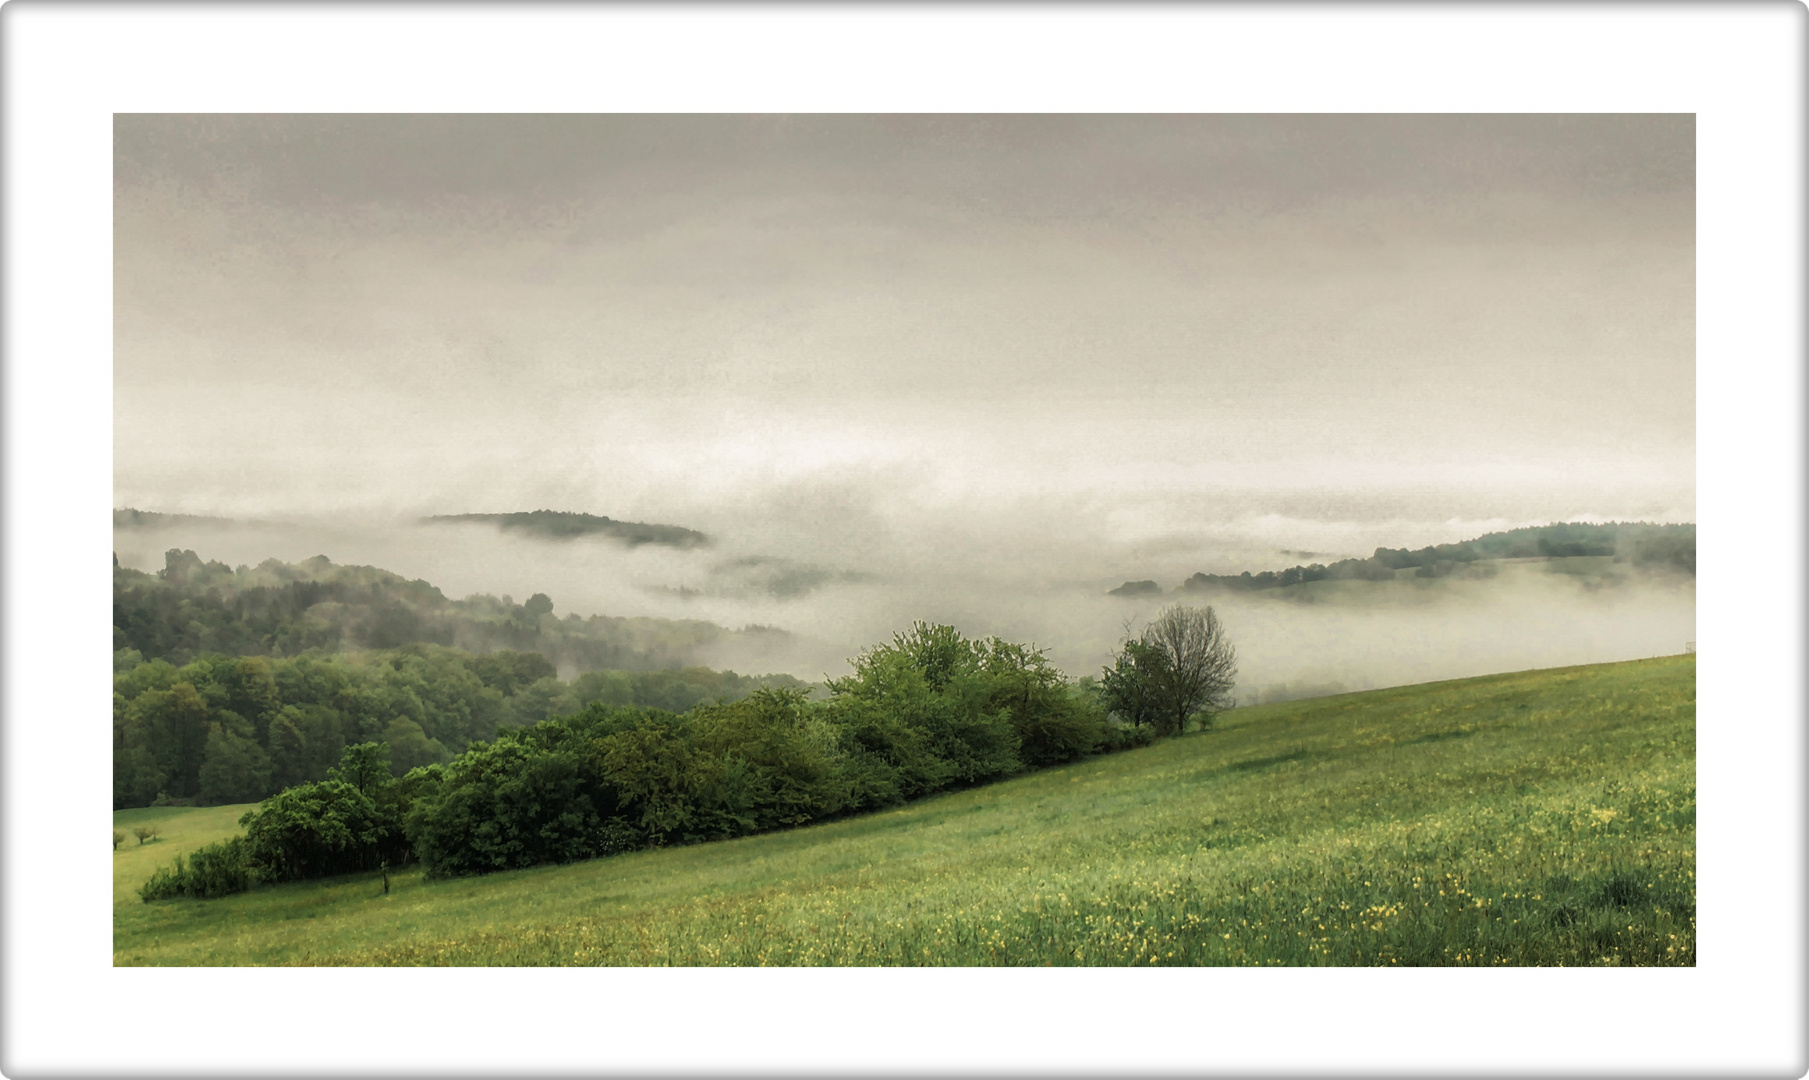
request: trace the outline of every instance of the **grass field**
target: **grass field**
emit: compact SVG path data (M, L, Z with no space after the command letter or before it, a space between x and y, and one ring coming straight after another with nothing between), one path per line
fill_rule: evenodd
M375 875L269 888L220 900L141 903L115 889L116 964L518 965L805 964L874 965L1693 965L1695 961L1695 658L1673 658L1495 676L1252 707L1225 714L1215 731L932 799L889 812L767 836L468 879L424 881L417 870L393 875L388 896ZM166 813L161 855L177 852L177 836L225 835L241 807Z
M238 819L256 804L238 804L203 808L159 807L114 811L114 828L127 836L113 854L114 904L141 902L137 891L156 869L205 845L242 832ZM155 826L159 831L157 837L142 844L132 835L135 826Z

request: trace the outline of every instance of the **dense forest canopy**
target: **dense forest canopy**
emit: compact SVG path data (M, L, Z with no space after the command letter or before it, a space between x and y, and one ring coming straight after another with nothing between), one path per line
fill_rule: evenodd
M535 652L499 651L481 655L430 644L416 644L397 649L353 654L308 653L294 658L206 655L178 666L125 648L114 655L114 805L116 809L166 802L212 804L251 801L296 783L322 779L348 745L385 741L399 769L446 762L469 745L506 730L581 711L591 705L647 707L677 713L711 701L736 701L766 686L807 694L809 685L789 675L748 676L696 667L658 671L592 671L561 681L547 657Z
M1201 593L1271 589L1322 580L1393 581L1400 570L1415 570L1418 577L1440 577L1468 564L1488 560L1534 558L1607 557L1642 568L1663 568L1693 576L1695 572L1695 524L1563 523L1489 533L1468 541L1430 546L1415 550L1378 547L1370 558L1341 560L1328 564L1295 565L1284 570L1234 575L1194 574L1179 586L1182 592ZM1111 595L1130 596L1157 595L1162 591L1154 581L1129 581L1111 591Z
M251 568L201 560L193 551L174 549L166 553L164 570L150 574L114 565L114 650L132 649L144 658L183 664L203 655L291 657L310 650L391 649L417 643L443 645L477 653L506 650L539 652L563 671L653 670L694 665L700 649L752 636L784 635L783 631L758 626L732 631L705 621L593 615L556 617L552 600L539 592L523 601L481 594L453 601L431 584L372 567L336 565L322 555L291 565L272 559Z
M683 548L709 545L710 539L705 534L686 528L671 525L618 521L605 516L542 509L529 512L438 515L421 519L425 524L488 523L506 531L514 531L545 539L566 540L589 535L602 535L616 539L631 547L643 544L655 544Z

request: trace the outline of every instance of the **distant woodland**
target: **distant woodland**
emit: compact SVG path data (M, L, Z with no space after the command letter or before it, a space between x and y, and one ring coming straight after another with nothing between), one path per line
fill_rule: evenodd
M218 803L257 799L295 783L322 779L347 745L387 741L397 762L409 767L448 761L473 741L599 704L685 711L702 702L738 700L763 687L805 691L809 685L788 675L754 677L697 666L689 659L704 645L778 630L729 631L706 621L554 616L552 599L538 593L523 602L483 595L450 601L435 586L372 567L336 565L322 556L294 565L275 560L236 569L175 548L155 575L114 566L115 807L145 806L157 801ZM580 673L568 681L556 678L560 666Z
M646 618L555 616L552 599L537 593L522 601L482 594L452 601L433 585L369 566L336 565L322 555L295 565L269 559L254 568L201 560L193 551L173 549L166 553L164 569L152 574L114 566L114 650L132 649L145 659L162 659L180 665L205 654L292 657L311 650L388 649L419 643L454 647L478 654L499 650L536 651L564 670L656 670L693 664L699 649L753 635L783 635L783 631L754 627L735 632L705 621Z
M563 681L543 654L505 650L482 655L419 643L395 649L353 654L310 653L292 659L208 654L178 665L125 649L114 654L114 808L167 804L252 802L294 784L323 779L347 746L383 741L399 770L447 762L472 743L493 738L498 732L580 712L588 706L638 706L682 713L701 703L739 700L764 687L806 693L809 685L788 675L754 677L696 667L645 672L591 671Z
M1417 550L1380 547L1368 558L1293 566L1281 571L1219 575L1196 573L1179 586L1183 593L1208 593L1275 589L1321 580L1393 581L1401 570L1414 570L1417 577L1442 577L1476 562L1487 560L1595 556L1650 569L1664 569L1693 576L1695 572L1695 524L1608 523L1604 524L1563 523L1490 533L1469 541L1425 547ZM1163 591L1155 581L1130 581L1110 592L1123 596L1158 595Z
M706 534L678 526L620 521L606 517L581 513L538 510L529 512L486 514L439 515L422 519L424 524L484 523L496 525L499 529L551 540L568 540L591 535L607 536L631 546L653 544L683 548L706 546L710 541Z
M622 521L592 514L544 510L528 512L439 515L419 519L427 525L469 523L490 524L501 530L548 540L568 540L586 536L605 536L632 547L647 544L686 548L706 546L712 541L706 534L684 527L663 524ZM220 517L143 511L128 507L113 510L113 526L122 529L147 529L184 525L247 525L260 523Z

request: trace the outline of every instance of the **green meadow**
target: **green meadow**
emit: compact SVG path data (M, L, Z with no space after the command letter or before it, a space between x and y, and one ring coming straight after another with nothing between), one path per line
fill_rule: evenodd
M1695 964L1695 661L1685 656L1485 677L1243 708L1222 714L1213 730L842 821L749 838L471 878L425 880L418 869L350 877L269 887L222 899L140 902L134 891L158 864L235 831L244 806L120 811L114 820L129 836L114 855L116 965L1687 965ZM154 819L164 838L139 847L129 826Z
M160 807L119 810L113 813L114 829L126 836L113 853L114 905L140 903L138 890L155 870L206 845L242 832L238 819L256 804L237 804L202 808ZM155 827L158 831L154 837L142 843L134 835L134 829L141 826Z

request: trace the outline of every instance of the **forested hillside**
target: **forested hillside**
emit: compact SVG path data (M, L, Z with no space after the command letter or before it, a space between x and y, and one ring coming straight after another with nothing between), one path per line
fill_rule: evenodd
M165 802L221 803L259 799L289 785L323 778L347 745L385 741L403 768L448 761L475 740L598 704L685 711L702 702L739 700L764 685L806 691L809 685L789 675L745 676L690 664L698 648L751 634L782 634L756 628L733 632L707 622L597 616L556 618L550 598L538 593L522 602L482 595L451 601L432 585L368 566L339 566L320 556L295 566L270 559L253 569L203 561L192 551L172 550L156 575L114 566L114 802L116 809ZM557 678L560 667L579 673L568 680Z
M765 686L807 692L808 685L788 675L754 677L696 667L656 672L591 671L562 682L549 661L539 653L502 651L481 655L434 645L417 644L393 650L356 654L312 654L292 659L207 655L178 666L161 659L146 662L130 648L114 655L114 805L116 809L166 802L210 804L253 801L296 783L322 779L347 746L376 741L388 743L394 764L401 770L448 761L474 741L492 738L500 731L578 712L591 705L649 707L676 713L710 701L736 701Z
M164 569L152 575L114 565L114 648L180 665L205 654L284 657L310 650L391 649L419 642L454 647L475 653L507 650L540 652L562 670L656 670L695 664L700 649L752 636L784 635L784 631L756 626L733 631L705 621L601 616L557 618L551 598L537 593L521 602L482 594L452 601L433 585L372 567L336 565L322 555L292 565L269 559L254 568L201 560L193 551L173 549L166 554Z
M1370 558L1342 560L1328 564L1296 565L1285 570L1235 575L1194 574L1179 586L1183 592L1202 593L1280 588L1319 580L1394 580L1400 570L1414 569L1421 578L1442 576L1481 560L1601 556L1642 568L1665 569L1694 576L1695 570L1695 524L1660 525L1647 523L1564 523L1485 534L1472 540L1411 550L1379 547ZM1127 582L1112 592L1118 595L1138 595L1161 590L1153 581Z

